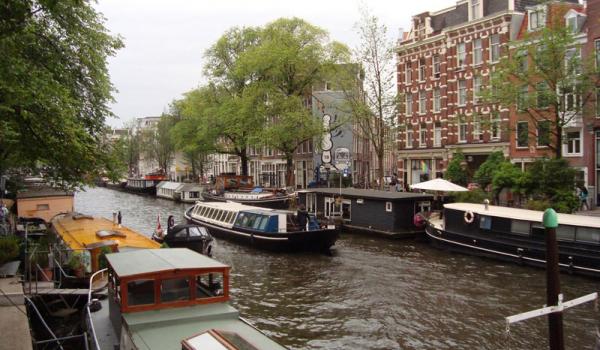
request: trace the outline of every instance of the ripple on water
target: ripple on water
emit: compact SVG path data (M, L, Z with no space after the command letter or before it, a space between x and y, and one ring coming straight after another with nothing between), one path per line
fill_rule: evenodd
M244 316L268 335L292 349L526 349L530 350L547 348L547 324L543 318L514 325L509 335L505 333L504 317L540 307L545 303L545 276L543 271L494 261L445 252L414 241L397 241L343 234L332 256L309 254L271 254L221 240L215 241L214 254L217 259L231 266L232 303ZM153 231L159 213L164 223L168 215L175 215L179 221L188 205L99 188L76 194L75 209L88 214L111 217L113 211L122 210L125 224L148 235ZM598 318L591 304L571 309L564 314L566 349L592 348L594 331ZM574 276L561 275L562 290L567 299L598 291L599 282Z

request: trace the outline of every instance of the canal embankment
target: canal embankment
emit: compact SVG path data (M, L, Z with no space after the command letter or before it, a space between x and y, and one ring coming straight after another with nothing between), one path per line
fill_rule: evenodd
M0 278L0 289L2 292L0 296L0 331L2 335L0 338L0 350L32 350L32 341L25 303L23 287L18 277L8 277L6 278Z

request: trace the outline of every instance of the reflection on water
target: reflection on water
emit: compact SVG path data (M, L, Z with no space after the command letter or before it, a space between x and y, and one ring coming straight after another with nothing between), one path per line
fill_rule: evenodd
M232 302L246 318L267 334L292 349L547 349L547 320L543 317L514 325L507 334L503 317L537 308L545 304L545 271L437 250L425 244L408 241L395 241L344 234L337 243L333 256L310 254L277 254L259 251L218 239L214 248L215 258L232 266ZM76 194L75 206L77 211L111 218L113 211L121 210L124 224L149 235L154 230L159 213L164 226L168 215L175 215L176 221L183 220L183 210L190 205L100 188ZM591 303L568 310L564 315L566 349L588 349L593 347L597 315ZM562 274L562 290L567 300L599 290L599 281Z

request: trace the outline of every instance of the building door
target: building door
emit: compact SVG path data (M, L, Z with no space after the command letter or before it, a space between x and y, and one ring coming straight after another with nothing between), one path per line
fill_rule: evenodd
M344 221L345 222L351 222L351 200L347 199L344 199L342 203L342 218Z

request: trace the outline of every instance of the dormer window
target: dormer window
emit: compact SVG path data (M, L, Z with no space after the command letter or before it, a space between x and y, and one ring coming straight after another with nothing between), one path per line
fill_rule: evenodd
M471 0L469 1L470 5L470 9L469 7L470 15L470 20L476 20L482 17L483 16L482 11L481 0Z
M546 21L546 15L545 8L543 7L536 7L538 8L530 9L528 12L528 28L530 31L539 29L545 27Z
M580 14L575 10L571 10L566 13L565 18L565 25L569 30L571 33L575 33L579 32L581 23L583 22L582 19L585 16Z

